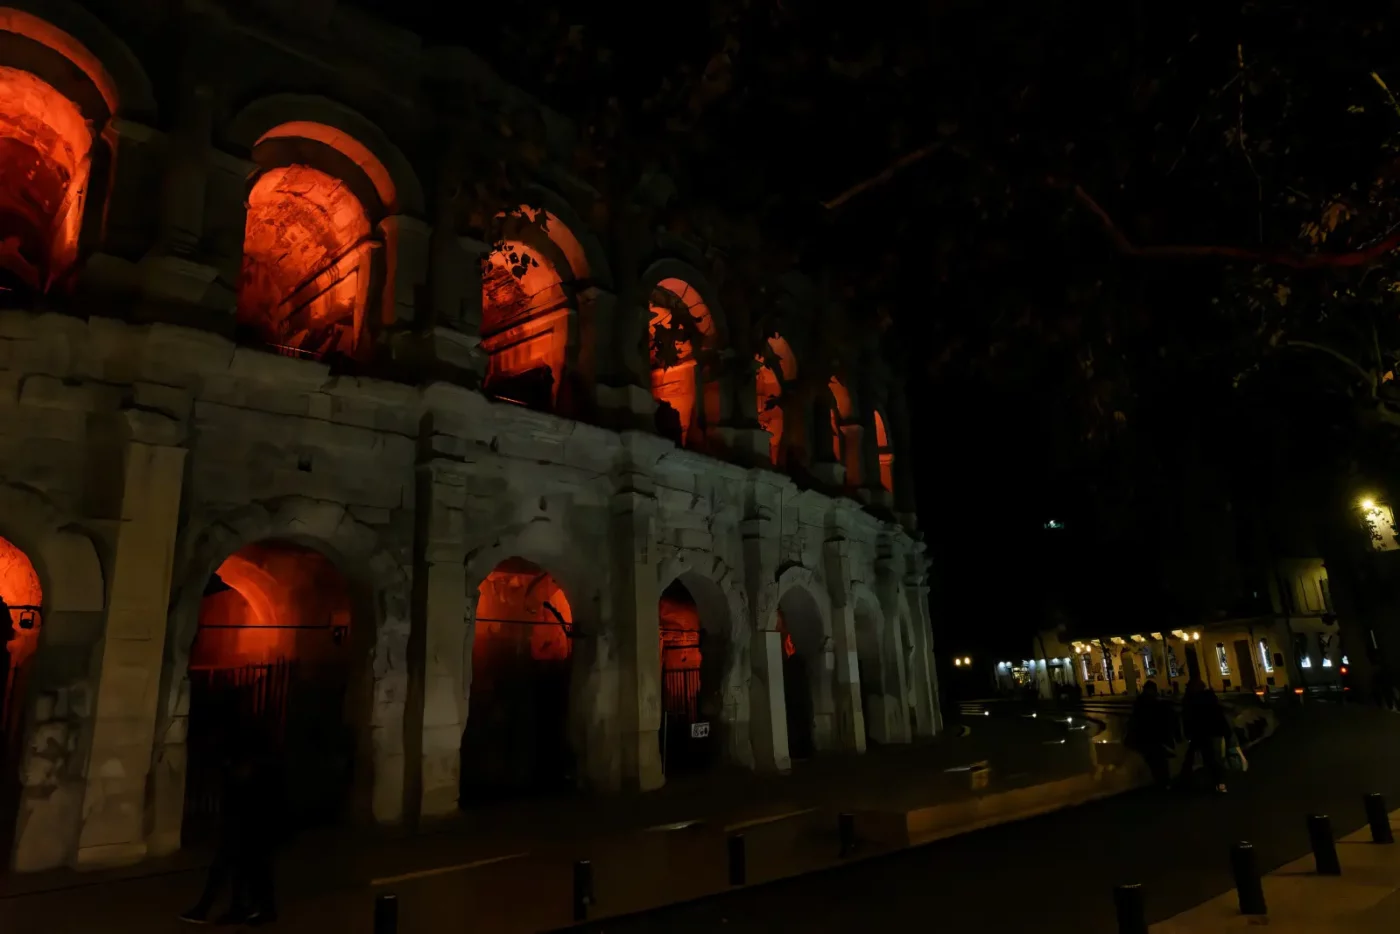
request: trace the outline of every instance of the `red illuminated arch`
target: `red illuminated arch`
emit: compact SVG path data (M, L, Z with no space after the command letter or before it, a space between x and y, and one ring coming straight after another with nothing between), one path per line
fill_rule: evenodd
M569 630L573 623L571 606L563 589L553 577L527 560L513 558L502 562L488 575L479 588L473 656L474 685L478 666L486 679L495 656L503 654L515 655L524 650L532 660L566 661L572 653Z
M501 238L487 259L483 272L482 348L488 355L487 390L500 398L539 408L550 408L556 402L566 363L569 340L573 283L589 275L583 249L569 228L550 212L522 205L515 213L501 217Z
M19 677L38 644L43 596L39 577L31 561L21 549L6 539L0 537L0 599L7 611L6 618L0 619L0 637L6 640L0 658L0 734L12 736L23 691ZM4 758L4 750L0 748L0 761Z
M830 404L829 417L834 459L845 466L845 478L848 486L859 485L861 476L860 449L860 427L855 422L855 411L850 392L839 378L833 376L829 381Z
M893 491L893 477L892 470L894 458L893 447L890 441L884 418L877 410L874 414L874 421L881 487L887 491Z
M668 278L660 280L652 291L650 300L649 342L652 373L652 389L654 398L672 411L679 424L678 442L684 445L690 441L696 421L700 376L697 370L697 353L714 345L716 331L713 316L697 290L683 279Z
M378 321L371 313L385 263L376 258L384 245L375 235L375 222L396 202L397 194L388 173L367 149L342 131L298 120L263 133L253 158L265 167L250 189L238 299L238 323L257 340L285 354L320 359L330 355L361 359L367 356Z
M787 341L779 335L768 338L768 352L757 356L760 366L756 378L756 394L759 424L770 434L770 458L774 464L780 464L784 425L781 398L784 386L796 378L797 367L795 357Z
M93 131L76 104L34 73L0 65L0 267L14 284L0 283L13 288L16 284L31 292L45 291L76 259L93 142Z

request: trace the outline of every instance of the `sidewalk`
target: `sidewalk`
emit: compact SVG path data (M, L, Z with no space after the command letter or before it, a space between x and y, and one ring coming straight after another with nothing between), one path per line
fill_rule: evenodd
M856 812L862 857L895 848L904 841L875 842L874 825L910 810L970 815L982 824L1073 803L1053 797L1075 781L1074 792L1108 793L1137 779L1124 769L1109 783L1097 782L1087 732L1066 733L1064 725L1041 719L986 720L964 738L950 737L911 747L873 749L863 757L828 757L801 764L788 776L763 776L734 771L676 780L654 794L601 798L570 797L513 804L469 814L414 837L357 836L344 832L307 836L284 853L279 865L283 918L276 930L369 932L373 895L390 891L400 899L400 932L535 931L559 927L569 921L572 864L580 858L592 861L598 898L594 917L638 911L727 889L726 839L730 833L745 833L749 881L759 882L831 866L837 859L836 813ZM0 931L10 934L161 934L186 929L174 916L193 901L202 882L202 861L189 855L108 873L62 872L0 879ZM987 787L975 789L969 765L990 764ZM1014 801L1011 811L995 804ZM949 825L938 835L959 832Z
M1234 890L1149 928L1152 934L1232 934L1265 926L1280 934L1388 934L1400 930L1400 845L1377 845L1371 842L1369 829L1365 828L1339 839L1337 847L1343 875L1330 877L1315 875L1312 855L1298 859L1265 876L1262 881L1269 915L1254 917L1240 915ZM1400 830L1400 810L1390 813L1392 830Z

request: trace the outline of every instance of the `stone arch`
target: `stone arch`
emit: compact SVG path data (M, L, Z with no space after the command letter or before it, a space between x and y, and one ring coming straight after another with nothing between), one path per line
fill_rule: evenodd
M606 790L620 784L620 764L609 760L616 741L618 688L613 634L600 611L601 582L586 555L599 553L571 536L555 522L541 517L505 529L467 550L464 571L466 586L466 624L457 697L461 718L458 736L470 717L471 665L475 634L475 619L480 586L490 573L508 558L520 558L542 569L559 583L569 602L577 635L573 642L569 692L568 735L576 760L580 784Z
M6 290L32 299L62 283L67 286L88 236L104 213L112 143L103 131L116 113L154 113L149 82L126 48L87 13L64 2L33 11L0 5L0 281Z
M837 747L837 725L834 641L832 637L832 611L829 597L810 569L794 566L782 571L776 584L772 627L782 634L784 708L786 712L789 752L797 760Z
M81 805L86 788L83 769L73 760L90 728L89 708L96 696L96 674L84 665L92 656L92 644L50 645L54 631L99 633L107 595L106 576L92 537L62 509L32 488L0 483L0 535L26 558L38 580L40 595L38 631L31 657L57 650L69 657L67 663L33 669L34 675L15 681L15 743L10 749L0 748L4 778L0 780L0 868L9 865L19 872L55 868L69 860L80 831ZM24 787L13 786L10 778L25 775Z
M246 152L252 152L257 144L282 127L291 127L290 133L304 138L309 131L316 135L308 137L333 148L347 147L349 158L372 156L377 167L366 169L389 214L406 214L419 218L425 217L425 203L422 185L410 162L376 123L353 109L323 96L281 93L264 97L247 104L230 122L226 131L227 138Z
M157 117L157 106L152 84L140 61L126 44L113 33L96 17L72 0L8 0L0 8L0 31L20 35L53 49L71 61L102 94L109 116L118 115L154 123Z
M223 562L252 543L281 540L318 552L334 564L350 587L354 609L350 635L352 651L359 664L351 673L349 708L358 735L353 814L382 823L398 822L406 808L404 721L408 679L406 664L409 629L410 579L401 561L392 553L375 530L355 519L344 505L297 496L225 512L200 515L188 521L180 532L175 563L153 757L152 809L156 815L149 845L154 854L179 848L184 796L190 651L198 629L200 604L209 581Z
M787 443L784 432L786 421L785 407L790 407L790 401L787 397L787 389L798 377L798 360L790 344L780 333L767 337L764 350L755 356L759 367L755 376L755 396L758 422L769 435L770 460L776 466L782 466L786 459Z
M747 598L736 577L720 556L706 555L697 562L683 551L663 560L658 567L658 594L663 594L677 581L684 586L695 602L701 627L706 636L701 653L701 712L708 719L717 721L718 745L727 761L752 767L754 762L750 733L751 704L750 699L752 635L748 621Z
M571 233L578 243L587 267L586 275L576 270L576 278L587 279L589 284L608 289L613 287L612 273L608 255L597 235L584 221L568 200L547 187L532 184L522 187L523 201L546 211L560 221Z

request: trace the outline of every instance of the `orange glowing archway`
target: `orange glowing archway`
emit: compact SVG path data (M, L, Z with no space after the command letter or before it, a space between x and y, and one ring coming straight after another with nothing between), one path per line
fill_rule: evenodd
M341 132L318 124L294 122L270 130L260 138L254 159L292 158L298 160L314 157L319 147L334 149L345 172L356 173L354 181L301 161L267 166L252 186L248 200L243 262L238 289L238 323L263 343L285 355L321 359L331 354L362 359L371 347L371 289L376 287L375 254L388 243L375 238L373 218L397 201L389 174L364 145ZM289 147L285 140L305 140L303 148ZM360 195L379 203L366 205Z
M9 540L0 537L0 598L7 611L7 617L0 628L0 639L7 632L6 655L0 668L0 732L9 733L6 728L13 725L12 717L18 714L17 698L22 694L18 677L37 647L41 623L42 589L37 572L27 555Z
M682 279L669 278L659 281L652 292L650 302L649 340L653 396L657 401L673 410L679 421L679 441L683 446L690 440L696 412L700 378L696 368L697 350L712 346L715 335L715 323L712 314L696 289Z
M787 341L779 335L768 338L768 355L757 355L760 366L756 378L756 394L759 424L770 434L770 458L774 464L780 464L784 425L782 408L780 402L784 385L795 379L797 370L795 357Z
M875 428L881 487L887 491L893 491L893 476L892 471L894 455L884 419L877 410L874 414L874 424Z
M839 378L832 376L828 384L831 397L831 404L829 413L833 452L836 462L844 464L846 468L846 480L849 485L859 484L859 456L858 447L851 436L859 429L848 424L855 413L850 393Z
M75 103L49 84L28 71L0 65L0 268L12 281L33 292L45 291L76 259L94 132Z
M489 356L486 386L497 397L538 408L549 408L557 400L566 360L569 334L571 294L567 285L588 271L582 248L568 227L547 211L521 206L513 217L505 218L506 236L488 256L483 273L482 348Z
M332 561L317 551L287 542L272 541L250 544L225 560L219 567L201 604L198 630L189 661L191 669L223 669L266 664L281 660L318 663L334 660L347 643L353 611L348 583Z
M566 661L572 653L569 631L573 623L571 607L564 591L551 575L529 562L519 558L507 560L496 567L480 585L473 652L473 668L489 668L497 656L509 656L512 660L522 655L538 661Z

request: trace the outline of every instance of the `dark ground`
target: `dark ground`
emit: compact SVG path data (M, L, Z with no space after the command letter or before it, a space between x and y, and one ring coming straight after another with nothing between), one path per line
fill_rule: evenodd
M952 931L1034 929L1040 934L1111 934L1115 930L1110 890L1117 883L1142 882L1147 888L1149 922L1162 920L1230 889L1228 848L1240 839L1254 843L1264 872L1307 853L1305 818L1308 813L1329 813L1338 836L1364 825L1361 796L1376 790L1386 795L1389 808L1400 806L1400 715L1370 708L1319 706L1286 717L1277 736L1251 752L1249 773L1233 776L1228 795L1138 792L827 871L627 918L602 921L581 930L622 934L638 932L848 932L911 929Z

